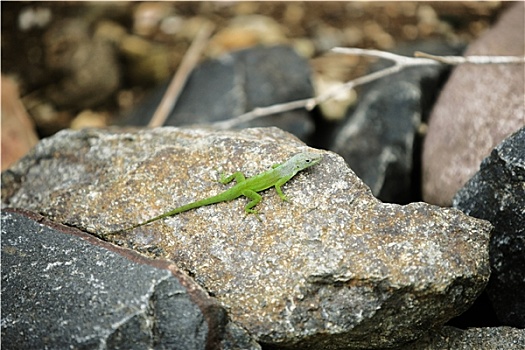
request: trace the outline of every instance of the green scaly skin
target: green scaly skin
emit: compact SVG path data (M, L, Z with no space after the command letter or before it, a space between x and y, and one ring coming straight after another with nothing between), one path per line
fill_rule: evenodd
M252 208L258 204L263 198L257 193L274 186L278 194L283 201L287 201L286 196L282 193L281 187L299 172L305 169L317 164L321 161L323 156L321 154L310 152L304 152L295 155L282 164L275 165L271 169L254 176L246 179L241 172L237 172L227 177L221 177L220 183L226 184L235 179L236 185L225 191L217 195L193 202L176 208L168 212L122 230L117 231L112 234L118 233L134 229L164 218L197 208L221 202L231 201L239 197L244 196L252 200L244 207L246 214L258 214L258 212Z

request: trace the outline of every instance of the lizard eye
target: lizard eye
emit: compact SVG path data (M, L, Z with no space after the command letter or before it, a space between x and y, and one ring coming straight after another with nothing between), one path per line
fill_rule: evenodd
M312 161L310 159L306 159L306 163L310 163Z

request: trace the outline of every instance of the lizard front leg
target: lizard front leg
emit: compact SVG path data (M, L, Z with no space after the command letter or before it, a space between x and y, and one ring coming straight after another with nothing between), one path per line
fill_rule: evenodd
M288 201L288 199L284 194L282 191L281 186L283 185L290 180L293 176L292 174L292 176L281 178L276 182L274 186L276 191L281 199L284 201Z

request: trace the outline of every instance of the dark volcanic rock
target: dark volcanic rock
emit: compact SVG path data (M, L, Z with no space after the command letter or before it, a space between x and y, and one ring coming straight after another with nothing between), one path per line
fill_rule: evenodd
M33 209L56 221L87 230L101 237L130 247L150 256L170 259L190 274L227 309L233 322L247 330L258 341L268 346L296 349L335 349L391 347L417 338L467 309L484 287L489 277L488 245L491 226L487 222L469 217L454 209L444 209L419 202L404 206L380 203L338 155L326 151L321 163L300 173L282 187L289 202L283 202L272 189L262 193L263 201L257 205L261 219L244 213L245 198L192 210L128 232L109 233L167 211L174 207L222 192L226 186L216 182L222 172L244 171L248 177L261 172L297 153L309 149L294 137L276 128L221 131L194 129L163 128L131 132L88 130L78 132L64 131L40 143L32 153L2 175L2 198L6 205Z
M232 339L232 325L228 325L226 311L171 262L144 258L136 253L101 241L76 230L59 226L30 213L3 211L2 216L2 302L2 347L7 349L84 348L139 349L154 348L201 349L258 349L258 345L247 346L246 337L237 330L236 336L242 343Z
M445 65L410 68L365 86L360 94L361 98L357 106L348 112L348 119L337 135L330 149L341 155L361 179L369 186L376 197L383 201L403 204L414 200L414 188L419 187L419 181L414 181L413 177L414 173L413 168L414 150L419 127L428 113L435 98L435 92L440 83L441 78L448 69ZM402 53L411 56L416 50L444 54L451 54L459 51L438 43L416 45L403 49ZM387 66L383 63L376 68L383 68Z
M313 87L310 80L311 73L307 60L299 56L292 48L285 46L275 46L273 47L257 47L234 52L217 59L204 62L192 73L165 125L172 126L206 124L229 119L250 111L257 107L263 107L313 97ZM238 125L237 128L260 126L276 126L297 136L304 140L313 130L313 123L308 111L301 109L262 118ZM129 125L144 125L151 117L166 90L166 86L157 91L147 103L133 111L129 118L121 122Z
M492 301L494 309L500 321L505 325L520 327L525 327L525 156L525 128L523 128L505 140L492 151L491 155L482 162L479 172L457 193L454 199L454 206L469 215L489 221L495 226L490 245L490 254L492 274L487 289L488 294Z

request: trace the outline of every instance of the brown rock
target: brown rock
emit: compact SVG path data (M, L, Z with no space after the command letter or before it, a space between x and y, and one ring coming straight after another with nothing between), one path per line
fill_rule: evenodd
M428 134L424 144L423 161L423 195L426 202L446 206L451 205L454 194L475 174L481 162L497 144L525 124L524 105L524 78L525 70L523 64L511 65L497 64L493 65L461 65L455 69L439 98L431 115ZM524 3L514 5L505 12L497 24L469 47L465 55L524 55Z
M6 169L23 156L38 142L38 138L34 129L34 125L20 100L18 87L12 79L2 76L1 79L1 126L2 130L1 135L1 167L2 171Z
M234 18L228 26L220 31L211 39L208 51L211 56L216 57L227 52L233 51L257 45L273 45L287 42L283 27L277 22L269 17L258 15L248 15Z

